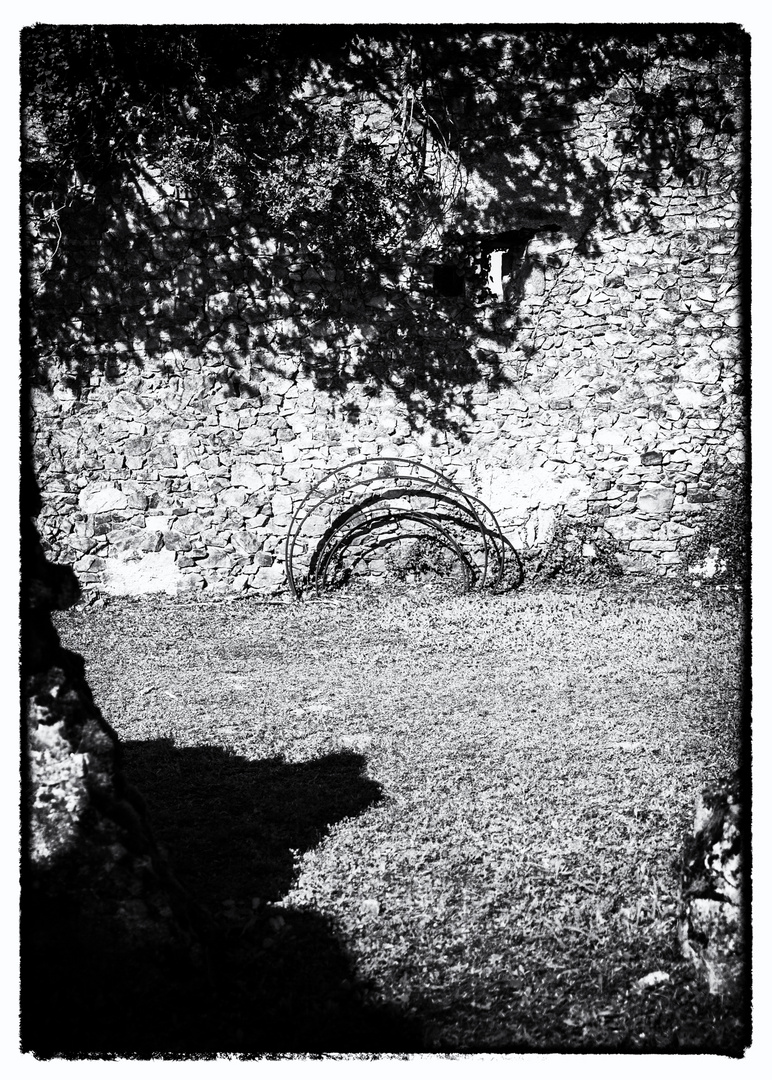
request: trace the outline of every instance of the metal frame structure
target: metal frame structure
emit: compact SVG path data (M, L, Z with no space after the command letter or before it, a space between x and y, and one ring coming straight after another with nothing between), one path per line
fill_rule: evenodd
M318 597L323 589L332 587L331 575L341 566L346 552L369 535L388 533L378 546L403 539L431 536L451 551L462 570L465 589L501 589L508 555L520 576L520 562L490 508L480 499L463 491L457 484L437 470L416 459L391 457L358 458L327 472L307 493L292 514L284 548L286 578L294 600L312 590ZM319 537L316 548L308 560L306 576L298 575L295 562L297 546L305 527L315 517L325 525L320 537L318 526L313 535ZM403 522L420 529L412 532L398 531ZM331 520L327 519L337 506L341 511Z

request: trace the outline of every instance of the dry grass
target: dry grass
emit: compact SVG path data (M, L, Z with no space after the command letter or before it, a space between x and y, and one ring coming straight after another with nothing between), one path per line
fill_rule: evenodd
M224 935L221 976L229 987L226 1014L212 1016L208 1043L179 1027L175 1045L224 1050L485 1050L688 1049L737 1053L744 1041L742 1009L709 997L674 950L679 854L700 787L737 766L742 699L742 616L733 594L625 584L605 590L523 592L505 597L447 597L424 590L288 606L245 601L190 605L168 600L117 601L57 616L64 645L84 655L97 702L125 745L127 771L148 802L151 820L183 882L215 913ZM643 991L635 983L655 970L668 978ZM354 1001L371 1017L389 1017L387 1027L368 1026Z

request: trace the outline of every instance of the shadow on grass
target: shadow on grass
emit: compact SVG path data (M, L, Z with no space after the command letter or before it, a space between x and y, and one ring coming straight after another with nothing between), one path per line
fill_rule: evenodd
M381 799L381 786L363 775L364 757L351 753L334 754L294 765L275 758L254 762L214 747L175 748L169 739L120 744L121 767L127 781L142 792L153 831L180 883L193 899L194 923L202 946L199 961L188 962L149 947L141 955L113 945L108 953L86 935L86 956L77 896L72 900L75 933L61 932L71 923L57 910L55 939L36 948L39 970L28 973L24 1014L36 1037L31 1040L38 1056L210 1058L222 1052L249 1056L340 1053L410 1053L422 1049L418 1028L396 1013L368 1004L368 988L356 980L332 919L275 905L293 881L293 853L316 845L332 823L360 813ZM44 911L28 916L37 927L46 926Z
M365 758L355 753L337 753L295 764L276 758L253 761L213 746L175 748L170 739L121 742L122 765L128 780L143 794L156 838L165 847L176 874L199 900L211 908L255 907L281 899L293 882L294 852L305 851L319 843L332 824L361 813L382 799L381 786L364 775Z
M127 780L142 792L154 831L180 881L213 916L208 952L209 980L200 990L176 1037L177 1049L193 1052L224 1050L246 1053L403 1052L421 1049L417 1031L397 1016L365 1004L366 988L357 984L346 955L338 941L333 921L313 913L293 911L276 905L293 883L295 855L318 844L332 824L362 812L382 799L382 787L364 775L365 758L355 753L337 753L295 764L275 758L252 761L212 746L175 748L169 739L121 743L122 764Z

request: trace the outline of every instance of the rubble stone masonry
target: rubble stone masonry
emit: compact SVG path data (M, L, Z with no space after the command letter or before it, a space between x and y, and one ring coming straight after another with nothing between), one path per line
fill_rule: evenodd
M284 587L282 547L294 506L326 471L363 455L419 457L489 504L517 550L533 549L548 543L557 515L598 524L617 540L624 570L673 574L682 565L684 542L728 494L745 457L743 344L738 259L741 160L737 135L704 134L696 125L693 149L703 168L689 183L666 172L643 184L647 216L628 224L625 192L615 192L615 225L595 229L590 245L577 224L536 231L519 266L515 294L479 306L463 332L448 332L446 353L434 327L432 366L413 382L392 360L401 340L421 337L411 314L434 303L438 319L455 301L411 292L415 264L358 299L343 294L334 269L280 250L233 200L206 209L147 181L140 209L132 217L119 192L93 201L74 219L60 279L54 260L47 285L33 294L38 348L48 370L48 385L32 391L36 465L44 506L37 522L50 560L72 564L84 588L125 595L152 591L241 594L274 592ZM612 171L619 152L610 150L623 103L610 101L583 118L569 136L587 160L600 156ZM52 347L63 311L72 352ZM522 219L513 203L512 228Z

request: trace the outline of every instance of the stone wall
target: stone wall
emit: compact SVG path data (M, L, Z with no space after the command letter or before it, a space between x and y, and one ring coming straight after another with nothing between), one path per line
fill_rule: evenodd
M675 573L683 563L683 544L729 493L744 462L744 362L739 288L742 181L740 136L707 131L695 120L690 151L700 167L686 179L674 170L642 171L636 187L604 187L604 209L565 205L559 213L534 214L534 183L509 191L504 157L496 190L470 169L466 207L477 205L478 223L459 244L400 253L368 282L353 281L309 251L287 251L261 231L235 199L200 205L147 176L137 192L83 193L52 268L38 266L33 305L35 347L47 381L33 390L33 434L44 507L37 522L52 560L73 565L84 587L122 595L149 591L273 592L284 587L282 544L295 505L326 471L360 456L385 455L420 458L487 502L518 551L538 550L548 544L560 515L601 528L618 542L619 562L627 572ZM625 124L626 95L621 91L576 112L571 130L558 134L587 175L613 175L625 153L614 134ZM489 251L501 229L527 229L527 241L514 246L500 296L478 289L482 222L495 219ZM438 295L432 286L430 263L454 261L472 282L475 258L478 276L462 298Z

